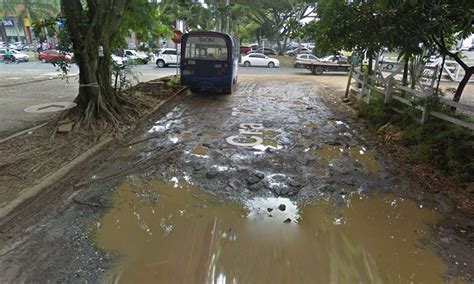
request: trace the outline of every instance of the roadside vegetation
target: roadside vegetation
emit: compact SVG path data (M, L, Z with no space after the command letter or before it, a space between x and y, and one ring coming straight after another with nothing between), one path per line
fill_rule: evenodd
M411 163L431 165L453 182L466 184L474 182L474 135L473 131L433 117L427 120L423 125L416 122L416 117L419 117L420 111L416 109L416 103L411 107L406 108L400 113L393 111L392 107L401 107L395 103L389 105L385 104L381 95L376 97L368 103L361 101L358 102L357 107L359 117L363 118L372 124L373 130L382 136L385 142L389 143L393 143L398 147L402 147L409 150L409 158ZM433 99L430 104L431 110L448 113L453 111L442 106Z

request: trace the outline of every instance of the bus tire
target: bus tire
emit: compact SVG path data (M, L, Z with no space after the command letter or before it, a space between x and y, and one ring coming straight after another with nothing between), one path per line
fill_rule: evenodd
M244 64L245 67L250 67L251 65L249 61L245 61Z
M313 74L318 75L322 75L324 71L324 68L321 66L315 66L313 70Z
M272 62L269 62L268 65L269 68L274 68L275 66L276 65Z
M156 61L156 64L158 68L164 68L166 65L164 61L160 59Z

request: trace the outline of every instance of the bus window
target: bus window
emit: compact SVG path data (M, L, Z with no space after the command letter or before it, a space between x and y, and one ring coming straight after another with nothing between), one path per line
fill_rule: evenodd
M228 51L225 39L219 37L199 36L189 37L186 43L186 50L185 59L213 60L226 61L228 58Z

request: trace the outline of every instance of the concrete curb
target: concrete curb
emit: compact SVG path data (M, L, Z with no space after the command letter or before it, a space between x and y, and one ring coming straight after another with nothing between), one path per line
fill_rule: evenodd
M107 138L107 139L94 146L61 168L45 177L41 182L28 189L23 191L13 200L8 204L0 209L0 220L2 219L11 213L20 205L29 199L33 198L46 188L52 186L68 174L72 170L110 144L115 139L111 138ZM162 101L149 112L146 116L142 118L140 123L146 120L164 105L174 99L188 90L188 87L184 87L170 97ZM20 133L16 136L22 135ZM36 127L38 128L43 125Z
M49 121L44 123L27 129L20 131L2 139L0 139L0 144L1 144L19 136L20 136L29 132L32 131L36 130L46 125L52 121Z
M64 76L51 77L46 77L41 79L33 80L26 82L20 82L20 83L0 85L0 87L8 87L24 85L29 84L37 83L51 80L69 78L76 77L79 75L77 74L71 74Z

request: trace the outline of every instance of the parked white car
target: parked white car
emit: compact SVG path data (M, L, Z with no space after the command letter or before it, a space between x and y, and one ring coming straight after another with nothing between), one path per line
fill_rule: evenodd
M287 51L286 54L287 56L291 56L292 57L299 54L312 54L312 50L309 49L305 47L300 47L302 48L296 48L292 50Z
M293 63L294 68L297 68L304 67L299 64L296 63L296 61L305 62L310 62L308 63L316 62L320 59L319 58L311 54L299 54L301 55L297 55L294 60Z
M112 54L111 57L112 60L115 65L119 68L124 68L126 65L127 59L124 57L122 57Z
M28 55L23 53L16 50L11 49L13 56L17 62L27 62L29 61L29 57ZM4 48L0 49L0 58L4 59L3 58L6 53L6 49L2 49Z
M270 68L278 67L280 66L280 62L278 59L272 58L260 53L254 53L244 56L243 56L241 61L243 65L243 66L247 67L254 66L266 66Z
M147 64L149 60L147 55L143 53L140 53L135 50L127 49L129 50L124 50L124 57L128 60L126 61L131 61L140 60L143 64Z
M179 55L176 50L177 49L169 48L165 48L160 51L156 57L156 63L157 67L161 68L165 67L169 65L176 65L178 61L179 64Z

